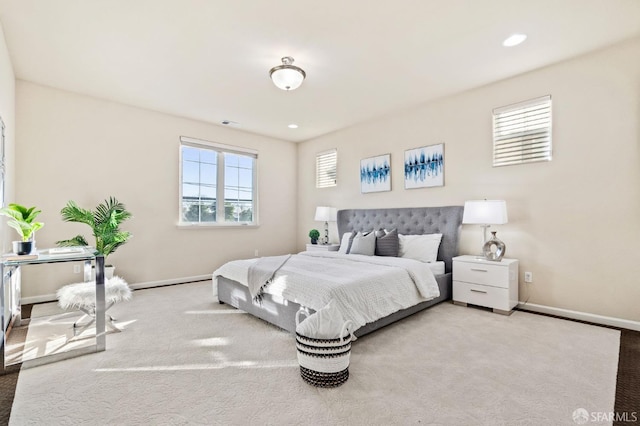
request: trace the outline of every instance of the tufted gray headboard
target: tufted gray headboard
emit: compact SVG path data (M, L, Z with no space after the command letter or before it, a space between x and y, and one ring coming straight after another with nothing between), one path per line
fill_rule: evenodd
M445 262L445 272L452 272L452 257L458 256L458 244L464 207L460 206L447 206L445 207L395 208L373 209L357 209L339 210L337 214L337 222L340 239L345 232L358 231L364 232L381 229L397 229L399 234L414 235L437 233L442 233L443 235L437 259Z

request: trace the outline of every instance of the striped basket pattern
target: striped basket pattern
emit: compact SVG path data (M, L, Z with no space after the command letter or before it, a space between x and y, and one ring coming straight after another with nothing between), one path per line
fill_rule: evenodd
M348 320L344 325L341 334L342 338L328 339L318 339L302 335L296 332L296 340L297 356L300 367L301 376L304 381L312 385L319 387L335 387L340 385L347 381L349 374L348 367L349 367L352 336L351 332L347 332L348 326L352 323ZM296 316L296 323L299 323L299 318L300 310Z

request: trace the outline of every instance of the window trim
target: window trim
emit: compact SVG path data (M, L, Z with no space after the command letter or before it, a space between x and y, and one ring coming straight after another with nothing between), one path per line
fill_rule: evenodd
M180 136L180 143L178 147L179 153L179 176L178 221L177 226L180 228L205 228L209 227L214 228L255 228L259 226L258 201L258 151L253 149L223 144L185 136ZM222 200L222 202L216 202L216 218L224 217L224 153L227 153L253 157L252 183L253 194L253 221L249 222L228 222L224 221L208 222L187 222L182 220L183 178L183 165L182 146L211 150L217 152L216 200ZM223 182L221 186L218 182Z
M338 157L337 148L331 149L316 153L315 182L316 189L332 188L337 186L337 167ZM327 154L333 154L335 157L335 165L334 163L335 171L335 175L333 180L333 184L320 185L320 181L319 177L320 173L320 167L319 169L320 161L321 157L329 155Z
M492 161L493 167L499 167L547 161L552 161L552 102L551 95L544 96L493 109L492 115L493 144L492 153L493 157ZM505 114L514 113L513 118L519 118L524 119L529 113L522 110L540 107L540 119L549 121L545 128L527 129L525 124L520 124L521 135L508 137L504 136L499 137L497 130L505 127ZM511 149L515 157L519 154L520 158L506 159L503 155L499 156L498 150L509 149L507 139L513 139L512 144L520 143L520 146L516 145Z

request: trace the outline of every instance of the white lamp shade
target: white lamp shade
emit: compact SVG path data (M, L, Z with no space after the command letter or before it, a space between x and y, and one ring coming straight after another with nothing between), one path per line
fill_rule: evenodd
M298 88L302 83L305 77L296 66L289 68L281 68L277 69L271 73L271 77L275 85L279 88L283 90L294 90Z
M315 221L326 222L335 222L337 219L337 208L320 206L316 208Z
M465 202L463 217L463 224L478 224L482 225L503 224L509 223L508 222L506 203L504 200L474 200Z

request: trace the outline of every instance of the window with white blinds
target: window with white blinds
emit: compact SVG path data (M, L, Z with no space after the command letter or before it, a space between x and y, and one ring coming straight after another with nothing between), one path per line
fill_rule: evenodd
M334 149L316 154L316 188L323 188L332 187L337 185L337 150Z
M543 161L551 161L552 147L552 134L551 95L538 98L516 104L494 109L493 114L493 167Z

